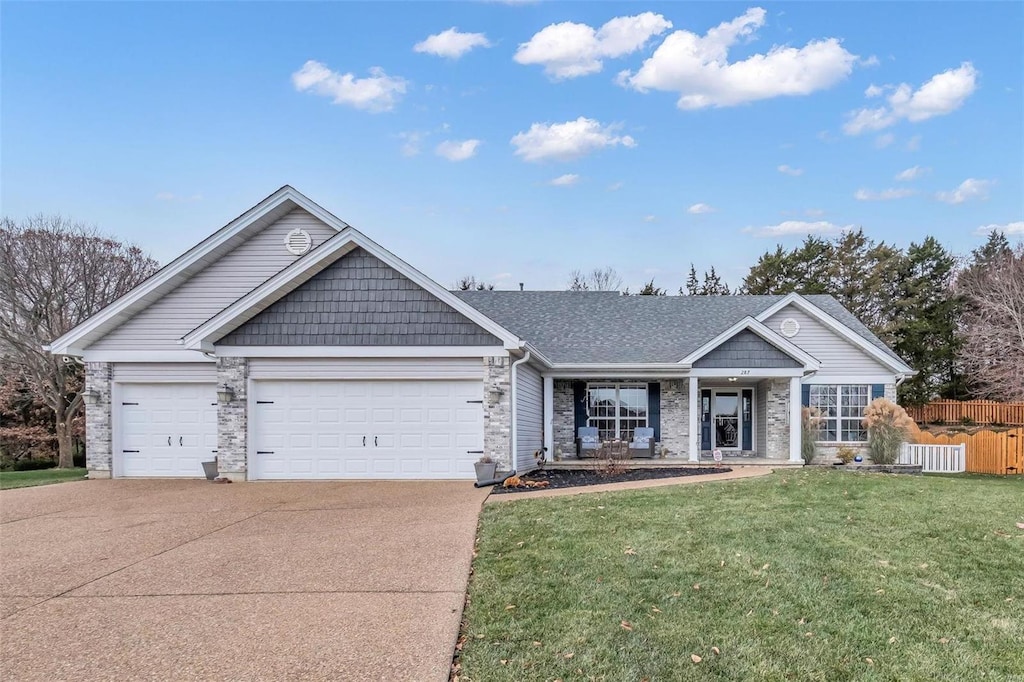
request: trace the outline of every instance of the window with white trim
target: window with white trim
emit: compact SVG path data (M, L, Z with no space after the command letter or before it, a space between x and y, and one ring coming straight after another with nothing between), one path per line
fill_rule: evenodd
M619 383L593 383L587 385L587 426L598 427L599 440L632 440L634 431L637 427L646 427L648 423L648 401L647 384Z
M867 431L863 424L864 411L870 401L870 385L810 385L809 407L818 408L820 419L817 442L842 442L861 443L867 441Z

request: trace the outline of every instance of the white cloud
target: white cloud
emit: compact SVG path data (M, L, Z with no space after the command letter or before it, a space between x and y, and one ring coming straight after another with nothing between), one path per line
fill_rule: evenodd
M472 33L460 32L455 26L440 33L431 35L414 46L414 51L418 53L424 53L456 60L476 47L491 47L491 43L483 33Z
M987 235L994 231L1001 232L1006 235L1024 235L1024 221L1016 221L1003 224L992 224L978 227L974 232L979 235Z
M918 151L920 148L922 137L921 135L915 135L908 140L905 146L907 151Z
M863 108L849 113L843 128L847 135L858 135L866 131L880 130L889 127L902 120L918 122L937 116L949 114L962 106L968 97L974 92L978 73L970 62L964 62L960 67L948 70L934 76L915 91L910 84L902 83L896 86L888 85L881 87L871 86L865 94L869 96L877 96L884 92L889 93L886 99L887 104L877 108Z
M956 189L948 191L943 191L936 193L936 198L940 201L951 204L960 204L972 199L979 199L983 200L988 198L988 189L993 183L989 180L968 178L959 185Z
M881 96L885 91L882 87L871 84L864 92L865 97L870 98Z
M808 222L804 221L784 221L779 224L757 228L745 228L744 232L752 233L758 236L771 237L779 237L795 235L820 234L826 235L837 234L846 230L853 229L853 225L840 226L827 221Z
M463 161L473 157L482 141L475 139L462 140L464 141L450 140L446 140L437 145L435 152L437 155L454 162Z
M331 70L323 63L310 59L299 70L292 74L292 82L296 90L303 92L309 91L315 94L332 98L333 103L346 105L359 109L374 112L390 111L406 91L407 82L404 78L388 76L381 67L370 67L370 76L360 79L349 73L342 74Z
M767 52L733 62L728 61L729 49L742 40L752 40L757 29L764 25L766 12L761 8L751 8L741 16L711 29L703 36L684 30L671 32L635 74L624 70L618 77L619 84L643 92L652 89L679 93L678 108L685 109L732 106L774 97L804 95L835 85L851 73L857 57L845 50L836 38L809 42L803 47L774 46Z
M408 131L398 133L397 137L403 141L401 148L402 156L411 157L418 155L421 151L422 140L429 134L421 131Z
M895 180L907 182L915 180L931 172L931 168L916 165L902 171L895 176Z
M658 219L655 215L651 214L644 217L644 222L650 223L654 222Z
M717 209L710 205L705 203L696 203L688 208L687 211L690 214L695 214L695 215L711 213L717 211Z
M885 148L892 144L895 140L895 135L891 133L887 133L880 135L876 138L874 143L876 148L881 149Z
M577 174L564 174L549 181L548 184L554 186L568 186L576 184L581 177Z
M607 187L607 191L618 191L624 186L624 182L618 181L611 184Z
M855 199L862 201L881 201L894 200L909 197L916 193L914 190L906 188L892 188L883 190L878 192L862 188L857 190L854 195Z
M778 172L788 175L796 177L802 175L804 172L804 170L799 168L795 168L785 164L784 164L777 167Z
M603 69L603 58L617 58L641 49L651 37L662 34L673 26L662 15L646 12L638 15L618 17L612 19L596 30L587 24L568 22L549 25L538 32L527 42L520 44L513 59L522 65L541 64L549 77L556 80L572 78L599 72Z
M533 162L551 160L563 161L574 159L603 148L620 145L627 147L637 146L635 140L626 134L621 136L614 134L619 126L612 125L604 126L598 121L580 116L577 120L558 124L534 123L528 131L521 132L512 137L510 141L516 148L515 154L527 161Z

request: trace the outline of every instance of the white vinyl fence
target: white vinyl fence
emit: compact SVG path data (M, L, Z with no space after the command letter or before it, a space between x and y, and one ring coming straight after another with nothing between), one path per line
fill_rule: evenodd
M924 473L962 473L966 471L966 445L962 444L941 445L929 444L915 444L903 443L898 463L902 464L921 465Z

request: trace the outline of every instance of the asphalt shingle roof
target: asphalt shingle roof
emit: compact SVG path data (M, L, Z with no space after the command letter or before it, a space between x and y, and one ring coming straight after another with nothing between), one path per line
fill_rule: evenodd
M613 292L531 291L454 291L456 295L504 327L532 344L554 363L670 363L678 361L747 316L755 316L784 297L780 295L760 296L625 296ZM847 326L891 357L899 359L892 351L831 296L810 295L806 299Z

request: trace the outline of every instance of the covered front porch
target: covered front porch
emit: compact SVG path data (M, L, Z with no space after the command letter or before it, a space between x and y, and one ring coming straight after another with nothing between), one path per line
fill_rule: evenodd
M628 448L630 461L639 466L707 465L714 462L714 450L721 450L723 464L738 465L800 463L801 381L803 368L694 369L663 376L598 375L584 376L544 376L545 440L549 461L565 466L585 462L599 456L592 444L589 449L579 436L596 436L600 443L617 440L631 442L654 433L653 458L643 446Z

